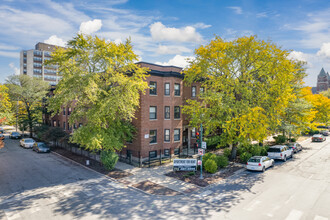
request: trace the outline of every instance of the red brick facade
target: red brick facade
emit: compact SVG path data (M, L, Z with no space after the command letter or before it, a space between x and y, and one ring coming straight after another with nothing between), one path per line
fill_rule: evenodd
M147 79L148 85L156 85L156 89L151 90L156 94L150 94L150 89L147 89L140 97L140 107L136 112L133 124L137 129L137 133L132 143L128 143L126 148L122 149L121 155L131 154L133 161L146 160L149 158L149 153L158 158L161 154L162 157L177 154L179 150L182 151L183 145L192 147L196 140L191 137L191 129L188 128L188 122L182 113L182 107L185 103L187 99L194 99L200 94L200 88L198 84L194 84L191 86L184 86L183 79L182 68L171 66L162 66L143 62L139 62L140 66L149 68L149 76ZM65 115L62 113L54 117L51 122L52 126L59 126L63 129L65 124L65 130L70 133L74 130L71 125L68 128L68 108L66 108ZM155 114L150 114L150 107L156 107L156 119L150 118L150 115L155 116ZM169 119L165 119L165 106L170 109ZM155 143L149 143L152 141L151 134L155 133L156 130L156 138ZM165 130L169 130L169 141L165 141ZM169 94L165 94L165 84L169 84ZM175 87L180 89L180 93L175 93ZM175 109L180 111L175 114ZM176 118L173 116L180 116ZM75 126L78 127L77 123Z

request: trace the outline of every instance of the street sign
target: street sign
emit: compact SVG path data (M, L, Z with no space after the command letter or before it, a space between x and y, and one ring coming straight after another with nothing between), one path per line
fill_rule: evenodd
M202 149L206 149L207 147L207 146L206 142L202 142Z
M198 149L198 155L199 155L203 156L204 154L204 149Z
M202 165L202 160L198 160L198 165Z
M196 171L197 167L197 160L195 159L174 159L173 162L173 170L176 171Z

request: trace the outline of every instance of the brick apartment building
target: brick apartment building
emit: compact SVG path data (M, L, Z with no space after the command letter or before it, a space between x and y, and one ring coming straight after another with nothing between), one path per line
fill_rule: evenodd
M137 133L132 143L127 143L127 148L122 149L121 155L129 157L132 162L144 161L150 158L168 157L169 155L179 154L183 147L188 148L192 147L196 141L195 137L196 129L188 127L188 122L182 113L182 107L185 103L187 99L196 99L199 94L203 90L197 83L190 86L185 86L183 82L184 75L182 73L182 68L171 66L164 66L143 62L139 62L139 66L149 68L147 81L150 88L145 93L140 96L140 108L136 111L136 115L132 122L137 129ZM71 112L71 108L64 108L62 113L56 116L51 119L45 118L45 122L51 126L63 128L66 132L70 133L75 129L82 125L78 124L69 125L68 120Z

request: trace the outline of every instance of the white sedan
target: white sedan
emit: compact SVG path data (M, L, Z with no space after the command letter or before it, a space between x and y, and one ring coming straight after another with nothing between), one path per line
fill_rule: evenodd
M31 138L23 138L25 139L21 139L20 142L20 146L24 147L25 148L32 148L34 143L36 142Z
M274 160L269 158L270 157L264 156L253 156L248 160L246 168L249 170L260 171L264 172L268 167L270 167L274 166L275 163Z

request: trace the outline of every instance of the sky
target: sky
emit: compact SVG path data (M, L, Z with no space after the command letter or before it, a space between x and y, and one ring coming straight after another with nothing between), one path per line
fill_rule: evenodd
M36 43L41 42L63 46L78 33L96 35L100 37L117 43L125 42L127 38L131 39L135 53L139 55L141 61L166 65L173 65L183 67L187 66L187 59L194 58L194 50L201 45L207 45L216 35L229 41L242 36L256 35L260 39L271 41L283 49L291 51L290 58L305 61L308 75L305 80L305 86L316 86L317 76L323 66L326 72L330 72L330 0L234 0L228 1L220 0L81 0L0 0L0 83L5 82L6 77L12 74L19 74L19 51L33 49Z

